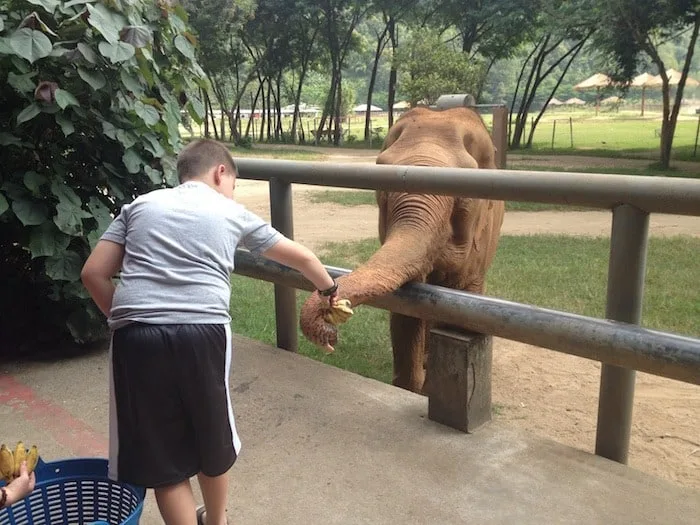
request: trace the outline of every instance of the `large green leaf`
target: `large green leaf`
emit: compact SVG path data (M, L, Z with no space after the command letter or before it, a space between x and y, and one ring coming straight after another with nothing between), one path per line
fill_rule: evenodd
M64 7L71 7L76 5L89 4L95 3L95 0L71 0L64 5Z
M65 183L58 180L54 180L51 185L51 193L58 198L60 203L80 208L82 201L80 197Z
M195 49L185 37L179 34L174 41L175 46L183 55L191 60L195 60Z
M106 84L106 80L103 74L96 70L87 70L83 68L79 67L78 69L78 73L81 79L87 83L93 90L97 91L103 88Z
M146 165L144 169L149 178L154 184L158 185L162 184L163 174L158 170L156 170L147 165Z
M166 181L167 184L171 186L175 186L179 183L178 179L176 167L176 158L169 155L165 155L161 160L161 164L163 168Z
M113 218L108 207L103 204L97 197L91 197L88 206L93 218L97 221L97 231L100 236L107 229L112 222Z
M205 108L203 103L200 98L192 94L189 94L189 105L194 112L194 114L190 111L191 116L200 123L205 115Z
M21 199L19 200L15 200L12 204L12 210L23 225L28 226L39 225L48 219L48 211L45 204L34 200Z
M78 281L82 267L82 261L79 255L72 251L65 251L63 254L51 257L46 260L45 267L46 274L53 280Z
M130 44L123 42L117 42L113 44L105 42L99 42L98 48L101 54L107 58L114 64L127 60L134 56L135 52L135 48Z
M55 98L56 102L61 109L64 109L70 105L75 106L79 106L78 100L69 92L60 88L55 91Z
M64 115L59 113L55 115L55 119L61 128L63 133L64 133L65 138L72 134L75 130L75 128L72 121Z
M162 157L166 153L163 147L160 143L155 135L151 133L148 133L144 135L143 134L142 139L145 139L143 145L145 149L151 153L154 157L158 158Z
M123 130L118 130L116 133L116 137L119 142L123 145L125 149L128 149L135 145L138 141L137 137L133 133Z
M28 196L28 192L24 186L13 182L6 181L2 185L2 187L0 187L4 192L7 195L14 201L18 201L23 199Z
M103 132L106 136L114 140L116 140L118 128L111 123L107 121L103 120L102 122L102 126Z
M30 236L29 247L33 258L45 256L49 257L63 253L70 243L71 237L59 231L52 222L46 222L41 225L32 229Z
M138 79L128 74L125 69L121 69L120 74L120 78L124 86L136 96L139 97L143 94L143 87L138 80Z
M9 42L11 47L15 53L32 63L49 55L52 49L52 44L48 37L40 31L25 27L14 32L9 38Z
M60 231L72 236L81 236L83 232L82 219L90 217L90 214L81 209L81 208L66 201L62 201L56 206L57 214L54 218L54 222Z
M81 42L77 44L77 48L84 58L89 62L93 64L97 64L97 56L91 47L84 43Z
M121 30L120 35L121 40L130 44L137 48L141 48L150 44L153 40L153 36L149 28L142 26L126 26Z
M101 3L94 6L88 4L87 7L89 14L88 23L100 32L107 42L114 44L118 42L120 30L124 27L125 21L123 17L115 13Z
M26 0L32 4L42 6L47 12L53 14L56 8L59 4L59 0Z
M140 101L137 101L134 106L134 109L137 115L149 126L153 126L160 121L160 114L153 106L145 104Z
M36 87L34 83L31 79L38 74L35 72L20 75L16 75L14 72L10 71L7 79L9 84L16 90L21 93L29 93L33 92Z
M0 146L6 146L10 145L21 146L22 142L20 138L12 134L5 132L0 132Z
M135 149L131 148L126 151L122 157L122 160L127 169L129 173L134 174L139 172L143 163L143 160Z
M4 196L4 195L0 193L0 215L1 215L6 212L8 208L9 210L9 204L7 200Z
M24 184L33 194L37 195L41 195L40 186L46 183L47 179L45 176L34 171L29 171L24 174L24 179L23 177Z
M0 54L7 55L14 55L14 52L10 44L10 42L9 38L4 37L0 37Z
M32 119L38 115L42 111L37 103L33 103L20 112L20 113L17 117L17 126Z

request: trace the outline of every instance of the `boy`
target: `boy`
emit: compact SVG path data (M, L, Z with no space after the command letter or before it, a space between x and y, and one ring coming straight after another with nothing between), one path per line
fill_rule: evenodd
M216 141L198 140L188 145L179 155L177 165L180 186L150 192L125 205L99 241L83 267L81 279L113 331L110 353L110 438L109 477L153 489L161 515L167 525L224 525L228 488L228 473L240 450L229 394L231 347L229 301L235 249L240 242L254 252L302 272L333 305L338 286L312 251L282 236L267 223L232 200L237 176L236 166L227 149ZM197 474L205 505L196 509L189 479ZM116 290L111 279L121 270L121 280Z

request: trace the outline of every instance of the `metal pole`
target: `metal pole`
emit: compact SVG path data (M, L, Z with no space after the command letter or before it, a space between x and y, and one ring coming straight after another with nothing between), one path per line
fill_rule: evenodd
M697 153L698 145L698 139L700 136L700 112L698 115L698 124L696 130L695 144L694 147L693 157L695 157Z
M294 352L298 350L296 299L296 289L275 284L274 289L277 347ZM270 194L271 225L288 238L293 239L293 224L292 191L290 183L283 182L275 178L270 178Z
M553 122L553 128L551 145L551 149L554 149L554 144L556 128L556 119L554 119Z
M506 169L507 165L507 159L508 139L507 134L508 108L504 106L499 106L493 109L492 136L494 144L496 149L495 160L498 169Z
M639 324L641 319L648 236L649 214L632 206L624 204L614 208L613 214L607 297L606 318L633 324ZM595 454L627 465L634 398L635 378L636 371L630 369L604 364L601 371L601 377Z

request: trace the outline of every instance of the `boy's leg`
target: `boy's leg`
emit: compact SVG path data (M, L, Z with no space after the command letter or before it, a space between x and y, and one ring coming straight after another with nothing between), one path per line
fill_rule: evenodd
M166 525L196 525L196 503L194 498L189 479L177 484L164 487L155 488L154 492L161 516Z
M202 494L206 510L205 517L205 525L226 525L226 506L228 495L228 487L229 481L228 472L215 477L209 477L202 473L198 473L198 479Z

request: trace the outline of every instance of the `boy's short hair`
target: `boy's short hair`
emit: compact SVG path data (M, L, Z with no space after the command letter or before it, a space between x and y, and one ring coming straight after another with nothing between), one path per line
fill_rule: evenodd
M181 183L200 176L210 169L220 164L224 164L233 170L234 175L238 174L237 167L228 149L222 144L214 140L208 139L197 139L187 145L179 154L177 160L177 169L179 181Z

